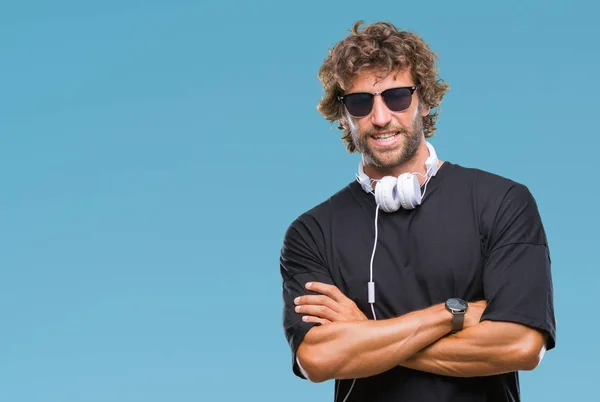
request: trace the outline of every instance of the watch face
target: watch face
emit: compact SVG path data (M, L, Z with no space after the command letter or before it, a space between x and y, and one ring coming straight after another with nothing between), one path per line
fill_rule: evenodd
M467 307L467 303L463 300L458 298L452 298L447 300L446 304L447 308L451 310L451 311L460 312L465 311Z

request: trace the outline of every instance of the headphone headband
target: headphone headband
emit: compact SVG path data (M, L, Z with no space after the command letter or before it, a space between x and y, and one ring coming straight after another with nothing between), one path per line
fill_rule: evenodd
M430 155L427 159L425 163L425 165L427 169L427 173L431 175L431 176L435 176L438 170L438 161L437 154L433 146L429 142L425 141L425 143L429 151Z
M370 193L373 191L373 187L371 183L371 179L364 172L364 159L361 158L360 163L359 161L358 173L356 176L358 181L365 192Z

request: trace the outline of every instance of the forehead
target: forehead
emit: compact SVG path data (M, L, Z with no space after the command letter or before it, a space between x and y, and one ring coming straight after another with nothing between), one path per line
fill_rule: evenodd
M409 69L404 69L402 70L394 70L390 72L385 72L374 70L366 70L355 75L351 81L351 85L347 92L359 92L363 91L368 92L379 92L389 88L401 86L411 86L415 84Z

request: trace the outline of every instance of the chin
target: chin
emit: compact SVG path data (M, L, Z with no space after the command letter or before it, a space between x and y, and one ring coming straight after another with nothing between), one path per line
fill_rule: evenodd
M383 169L387 169L396 167L402 163L401 158L403 151L399 150L395 152L387 152L383 153L371 152L369 156L369 160L378 168Z

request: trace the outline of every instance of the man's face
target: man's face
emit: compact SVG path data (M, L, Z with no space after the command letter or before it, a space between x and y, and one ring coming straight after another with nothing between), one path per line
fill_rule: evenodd
M423 137L423 131L422 118L428 114L429 108L420 107L417 92L412 94L412 101L409 108L400 112L394 112L389 109L381 96L375 96L372 110L366 117L354 118L347 115L348 125L355 145L358 151L363 154L366 163L371 164L380 169L389 169L404 164L412 159L416 152ZM387 89L392 88L415 85L408 70L394 72L384 76L375 72L365 72L358 75L352 82L352 86L346 93L363 92L381 92Z

